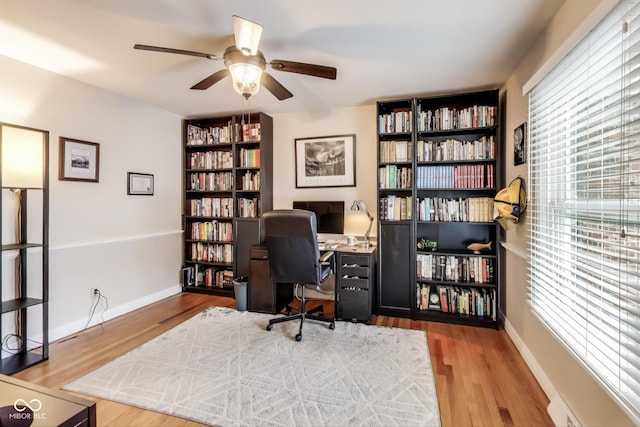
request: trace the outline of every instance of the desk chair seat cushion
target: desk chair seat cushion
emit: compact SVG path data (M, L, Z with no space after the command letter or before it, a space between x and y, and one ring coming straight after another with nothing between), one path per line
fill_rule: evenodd
M320 300L331 301L335 300L335 275L330 275L318 286L312 284L310 285L306 285L304 293L305 299L312 300ZM296 286L295 292L296 298L302 298L302 291L299 286Z

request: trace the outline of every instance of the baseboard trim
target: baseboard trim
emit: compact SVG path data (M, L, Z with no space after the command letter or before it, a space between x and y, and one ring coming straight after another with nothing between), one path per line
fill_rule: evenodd
M557 391L547 376L542 368L506 317L505 316L504 323L505 331L516 347L525 362L540 385L546 395L550 399L550 404L547 408L547 411L556 425L556 426L567 425L561 421L562 418L560 414L552 413L556 406L551 404L557 401L560 397Z
M49 339L52 342L79 332L85 329L85 325L88 328L99 324L148 305L177 294L183 290L180 284L162 290L115 307L110 307L102 313L97 310L88 325L89 317L87 317L74 321L53 329L49 330Z

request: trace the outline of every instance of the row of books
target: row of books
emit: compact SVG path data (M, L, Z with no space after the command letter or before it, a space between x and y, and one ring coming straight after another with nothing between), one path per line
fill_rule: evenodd
M189 169L229 169L233 168L233 156L231 151L225 151L219 150L221 151L194 152L189 154Z
M416 178L416 187L420 189L439 188L454 188L458 189L473 188L493 188L494 184L494 164L472 164L470 165L453 165L421 166L417 167Z
M378 133L397 133L412 132L412 111L394 111L394 112L382 114L378 116Z
M239 131L239 124L234 125L230 122L225 126L212 126L203 128L189 124L187 127L187 145L191 146L194 145L209 145L230 143L238 139L234 139L234 134L238 134L234 130Z
M260 141L261 135L260 123L258 121L257 123L243 124L242 127L242 141L249 142L255 142Z
M241 177L241 190L256 191L260 190L260 171L246 171Z
M454 199L433 197L435 198L426 198L418 200L416 217L418 221L443 221L466 222L492 222L494 217L494 209L493 198L489 197L467 198L460 198Z
M260 216L260 207L259 198L238 198L238 213L239 217L248 218L255 218Z
M189 190L196 191L231 191L233 187L233 174L230 172L210 172L206 173L191 173L189 177Z
M226 125L202 127L199 127L191 124L187 125L187 145L203 145L226 144L233 142L239 142L243 141L247 142L260 141L261 132L259 123L242 124L229 121Z
M420 162L445 161L466 161L490 159L495 159L495 142L493 136L484 136L477 140L469 141L453 139L448 139L444 141L425 141L421 140L417 142L417 160Z
M455 314L467 315L496 320L497 308L496 290L492 289L462 288L454 286L438 286L422 284L417 284L417 308L422 311L427 310Z
M185 286L191 286L225 288L233 288L233 271L211 267L203 267L197 264L196 265L183 268L183 282Z
M188 209L187 215L191 216L214 217L232 218L234 214L234 204L232 198L210 198L204 197L199 199L192 199L188 201L187 209Z
M190 225L191 231L190 237L193 240L222 241L227 242L233 242L233 227L231 222L206 221L208 222L195 222Z
M411 162L413 157L413 145L411 141L380 141L379 146L379 159L381 163L396 162Z
M400 167L396 165L387 165L379 168L379 187L382 189L408 189L412 188L412 167Z
M260 148L250 149L241 148L239 151L239 167L260 167Z
M463 129L485 127L491 127L496 125L496 116L497 106L476 105L464 108L450 107L444 107L422 111L420 105L418 105L417 118L417 128L419 132L428 131L434 131Z
M216 262L223 263L233 263L233 245L229 243L206 243L198 242L191 244L191 261L197 261Z
M403 196L387 195L389 196L379 198L379 210L380 220L411 220L412 218L413 204L411 196Z
M489 258L481 256L447 255L443 255L424 253L417 253L416 275L419 279L447 281L466 283L494 283L494 258Z

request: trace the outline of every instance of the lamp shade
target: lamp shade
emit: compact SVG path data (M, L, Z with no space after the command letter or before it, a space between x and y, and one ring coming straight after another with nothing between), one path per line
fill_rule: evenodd
M41 132L23 128L7 126L2 126L1 144L2 146L2 187L9 188L43 188L44 155L43 137Z
M229 70L231 74L233 82L233 86L236 92L247 98L257 93L260 89L260 82L262 73L262 69L255 65L246 63L237 63L229 65Z
M241 51L245 55L256 55L263 27L258 24L245 19L238 16L234 15L233 20L234 35L237 49Z

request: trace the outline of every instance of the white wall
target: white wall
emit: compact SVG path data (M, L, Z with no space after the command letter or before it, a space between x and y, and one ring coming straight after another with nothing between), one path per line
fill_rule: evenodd
M634 424L617 404L576 360L532 314L527 303L527 287L528 247L526 212L523 220L506 233L507 260L506 297L506 328L552 402L550 413L560 425L566 425L566 415L562 414L565 402L582 426L626 426ZM568 39L574 30L589 20L592 13L613 2L607 0L567 0L546 30L530 49L516 71L509 79L503 90L506 97L506 138L503 155L506 159L506 183L518 175L527 178L527 165L513 166L513 130L523 122L527 121L528 107L527 97L522 95L522 87L533 75Z
M375 219L377 210L377 198L376 189L377 185L376 122L376 105L372 105L318 112L279 114L274 116L274 186L273 193L275 209L291 208L293 200L343 200L345 204L345 234L363 236L370 222L363 213L349 211L354 200L361 199L365 201L367 208ZM338 135L355 134L356 180L356 187L310 188L296 188L295 175L295 138L303 138ZM371 232L372 237L376 235L377 222L374 221Z
M97 287L108 299L109 309L101 316L106 319L180 291L179 270L181 263L181 116L0 56L0 121L47 130L50 134L50 338L55 339L81 329L87 321L92 300L91 289ZM58 142L60 136L100 143L99 184L58 180ZM155 174L155 192L154 196L127 196L127 171ZM103 303L98 310L99 314L106 308Z

